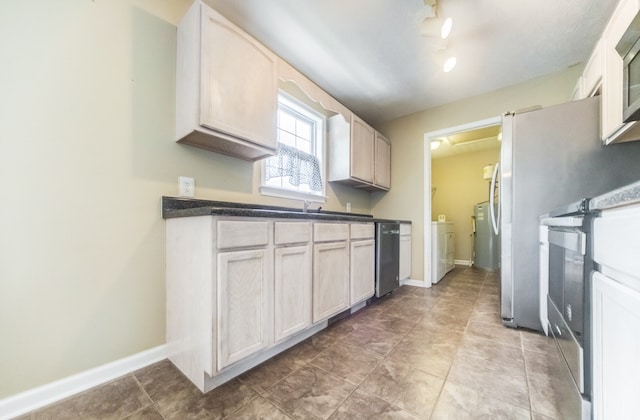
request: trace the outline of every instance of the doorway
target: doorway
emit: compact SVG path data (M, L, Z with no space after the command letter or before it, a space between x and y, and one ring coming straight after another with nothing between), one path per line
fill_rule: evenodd
M485 166L494 164L499 161L500 151L500 135L502 123L501 116L487 119L431 132L425 133L424 138L425 169L424 214L424 246L425 276L432 280L431 241L432 221L437 221L439 217L454 224L455 250L455 263L460 264L471 264L473 256L473 229L472 218L474 205L489 198L489 182L483 178L483 170Z

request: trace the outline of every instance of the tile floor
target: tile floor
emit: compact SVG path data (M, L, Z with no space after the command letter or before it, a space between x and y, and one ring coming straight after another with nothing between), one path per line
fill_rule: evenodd
M549 339L537 333L503 327L499 321L499 289L497 275L475 269L458 267L431 289L404 286L361 311L337 322L318 334L213 391L203 396L167 359L101 386L21 417L20 419L269 419L363 419L367 418L412 419L560 419L549 384L546 359L555 349Z

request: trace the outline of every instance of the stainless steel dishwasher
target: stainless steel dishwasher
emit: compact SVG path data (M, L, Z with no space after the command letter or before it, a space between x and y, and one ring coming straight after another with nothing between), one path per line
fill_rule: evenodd
M376 223L376 297L381 297L399 287L399 248L400 228L399 223L380 222L382 223Z

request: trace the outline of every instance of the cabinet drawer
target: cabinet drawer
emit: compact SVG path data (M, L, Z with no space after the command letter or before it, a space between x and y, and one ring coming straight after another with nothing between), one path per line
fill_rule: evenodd
M275 222L275 244L279 245L310 242L311 238L310 222Z
M640 279L640 261L637 257L640 253L640 204L604 211L601 217L595 219L593 230L593 244L594 260L605 267L615 270L625 276L625 280L636 279L630 284L637 284Z
M217 222L217 247L220 249L257 246L266 246L268 243L268 238L269 222L265 221L236 221L225 220Z
M314 242L319 242L338 241L347 240L349 237L349 224L325 223L314 223Z
M563 357L567 364L576 385L580 390L580 392L584 392L583 371L583 351L580 345L577 341L571 330L562 317L554 302L547 296L548 320L553 337L561 352Z
M350 225L350 235L351 239L370 239L375 237L375 228L374 224L370 223L354 223Z
M411 235L411 229L412 225L408 223L401 223L400 226L400 235Z

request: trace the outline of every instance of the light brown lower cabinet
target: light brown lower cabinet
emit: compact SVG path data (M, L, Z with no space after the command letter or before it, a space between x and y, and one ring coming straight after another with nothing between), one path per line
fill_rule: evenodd
M331 223L302 220L217 216L198 216L168 219L166 232L167 328L166 333L169 358L201 391L206 392L309 337L327 326L329 318L362 301L372 294L374 266L374 239L366 237L373 232L373 223L358 223L354 230L354 241L350 241L350 222Z

